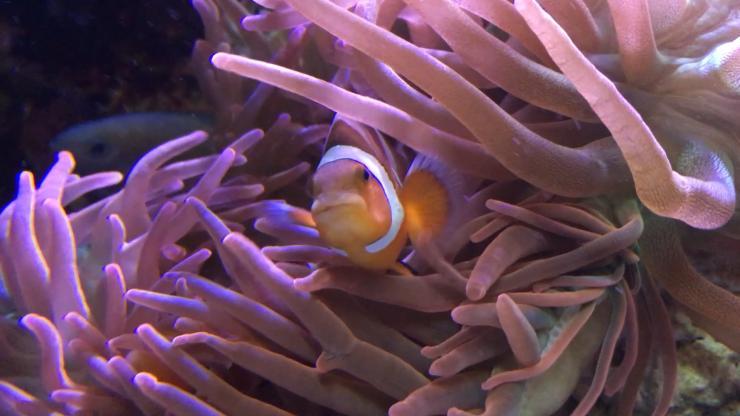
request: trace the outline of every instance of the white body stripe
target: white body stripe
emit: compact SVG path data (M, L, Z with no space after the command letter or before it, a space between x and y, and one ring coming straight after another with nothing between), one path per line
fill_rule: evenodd
M385 248L395 239L399 232L403 223L405 214L404 210L397 193L395 187L386 170L374 156L356 147L344 145L337 145L329 149L325 154L319 163L317 169L328 163L339 160L353 160L365 166L368 170L379 182L383 190L388 203L391 214L391 222L388 230L382 237L368 245L364 248L370 253L378 252Z

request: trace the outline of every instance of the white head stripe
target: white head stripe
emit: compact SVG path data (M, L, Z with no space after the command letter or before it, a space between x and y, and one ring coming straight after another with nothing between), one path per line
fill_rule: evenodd
M344 145L337 145L329 149L322 158L317 168L334 161L347 159L355 161L362 164L379 181L388 202L391 213L391 222L388 230L385 235L365 247L368 252L373 253L380 251L389 245L397 236L403 223L405 213L395 189L394 185L385 169L375 157L368 153L356 147Z

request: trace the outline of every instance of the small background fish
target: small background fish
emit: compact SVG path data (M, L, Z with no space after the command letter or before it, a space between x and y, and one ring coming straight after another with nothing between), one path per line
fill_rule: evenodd
M149 2L136 0L128 2L10 0L0 2L0 146L0 204L4 204L16 195L17 171L30 170L39 175L46 172L55 159L49 148L50 139L67 127L79 122L120 113L155 111L209 111L211 107L201 93L188 65L195 40L203 36L202 24L190 1L173 1L159 7L148 7Z
M122 114L79 124L65 130L51 141L50 146L54 152L65 150L72 152L77 163L76 171L82 174L87 174L100 171L116 170L125 174L143 154L163 142L196 130L210 131L213 126L213 119L206 114L196 113L147 112ZM202 153L210 149L207 141L201 148L194 151Z

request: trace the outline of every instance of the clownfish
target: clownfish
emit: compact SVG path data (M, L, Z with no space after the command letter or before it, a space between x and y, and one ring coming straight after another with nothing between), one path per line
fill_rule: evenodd
M396 270L405 270L398 258L408 240L415 241L435 237L445 226L450 208L450 195L444 183L433 169L425 169L425 163L413 163L402 185L397 186L383 165L372 155L354 146L337 145L329 148L320 161L313 177L313 201L311 213L321 238L330 246L346 255L354 263L367 269Z

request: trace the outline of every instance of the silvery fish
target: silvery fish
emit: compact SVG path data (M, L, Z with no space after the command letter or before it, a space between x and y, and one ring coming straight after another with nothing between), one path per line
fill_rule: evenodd
M139 158L154 147L166 141L196 130L210 131L213 127L213 120L209 115L197 113L157 112L145 112L141 113L130 113L112 116L75 125L65 130L52 139L50 145L53 151L67 150L73 153L77 164L76 173L85 174L108 170L116 170L126 174Z

